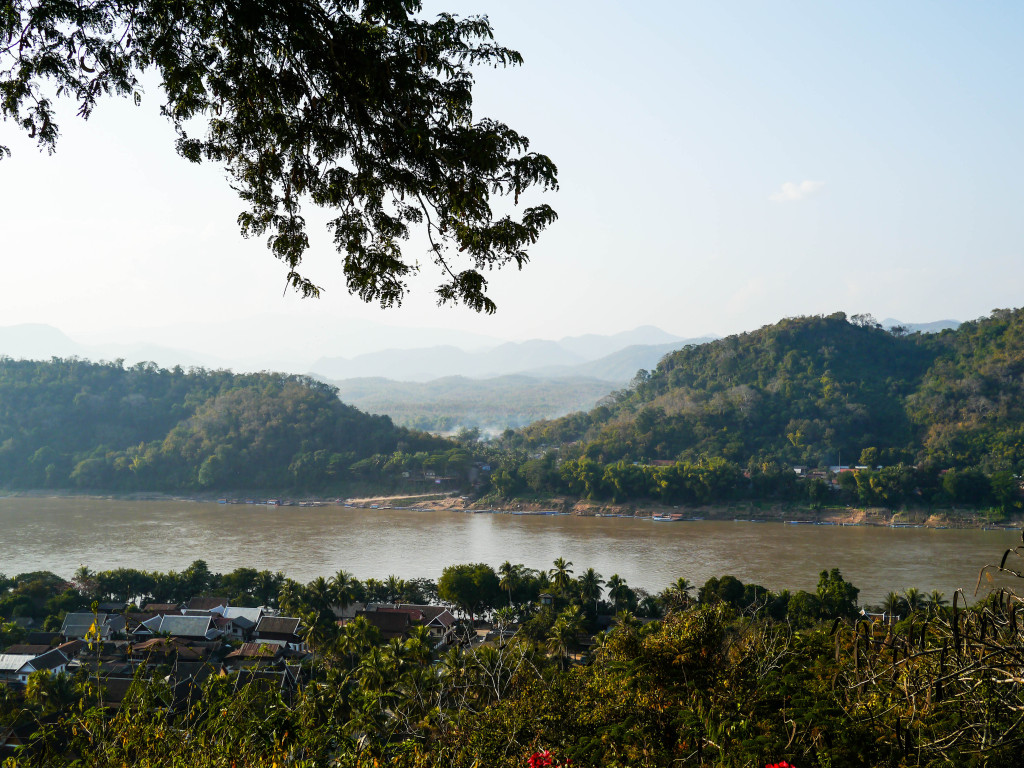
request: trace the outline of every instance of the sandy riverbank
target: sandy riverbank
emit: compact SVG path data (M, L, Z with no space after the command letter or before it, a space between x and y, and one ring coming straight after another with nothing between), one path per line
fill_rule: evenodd
M650 503L613 504L558 497L536 501L514 501L474 500L466 495L436 494L362 496L349 498L309 496L291 497L284 495L272 500L284 506L310 505L323 506L342 505L383 508L389 507L460 512L498 512L523 514L553 512L585 517L610 517L643 518L658 516L680 516L688 521L693 519L878 526L885 527L971 528L997 527L1002 528L1022 528L1024 517L1018 514L996 522L990 521L983 511L952 509L912 509L895 512L885 508L843 507L826 507L818 509L793 505L746 502L725 505L673 506ZM94 498L127 501L170 501L212 503L224 500L225 495L211 494L186 495L149 492L117 493L91 493L62 490L20 490L0 494L4 496L46 498ZM266 503L270 500L263 494L227 495L232 503Z

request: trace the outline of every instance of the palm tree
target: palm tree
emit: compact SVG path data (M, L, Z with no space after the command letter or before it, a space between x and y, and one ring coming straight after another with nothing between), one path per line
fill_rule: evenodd
M893 617L898 617L904 612L904 603L903 598L893 591L890 591L883 601L882 606L885 613L889 616L891 621Z
M612 600L616 614L619 610L620 604L628 602L631 591L625 580L621 578L618 574L613 574L609 579L607 584L609 596Z
M596 614L598 603L602 594L602 587L605 583L600 574L598 574L593 567L589 568L578 578L577 583L581 598L588 601L593 600Z
M299 583L291 579L286 579L281 586L278 597L278 603L281 609L288 614L293 615L300 611L303 602L305 588Z
M939 614L948 602L945 598L944 593L938 590L934 590L928 594L928 607L930 612L934 614Z
M353 601L355 590L358 583L353 575L342 569L337 572L330 580L330 585L333 592L333 602L343 609L348 607Z
M660 596L661 601L668 609L670 613L683 610L688 607L692 599L690 594L694 588L692 584L686 578L680 577L662 592Z
M903 598L904 603L909 613L915 613L923 609L926 605L926 598L924 594L920 592L917 588L912 587L905 590Z
M560 557L553 562L553 567L548 572L552 579L552 583L559 594L563 594L569 583L573 572L570 567L574 564L570 561L566 561Z
M385 582L385 587L387 594L387 602L398 603L401 596L406 590L407 586L405 581L393 575L389 575Z
M501 578L499 585L501 589L508 592L509 600L509 606L511 607L513 603L512 595L515 588L518 587L523 575L523 566L519 564L512 565L509 561L505 561L498 569L498 573Z
M306 588L306 592L307 600L318 613L330 611L330 607L333 601L333 590L330 586L327 580L320 576L309 582Z
M570 649L575 646L579 634L582 628L582 615L578 606L573 605L563 611L556 619L550 630L547 643L548 650L558 656L564 668L565 661L568 657Z
M407 659L408 658L422 666L430 663L432 654L433 644L433 639L428 628L423 625L417 625L410 630L409 635L405 642Z

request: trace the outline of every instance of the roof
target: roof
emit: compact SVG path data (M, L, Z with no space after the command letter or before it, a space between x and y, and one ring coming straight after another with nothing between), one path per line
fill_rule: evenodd
M40 631L36 632L28 632L27 642L30 644L39 644L52 645L53 641L60 637L60 632L45 632Z
M69 660L60 650L54 649L32 660L32 666L37 670L52 670L66 665Z
M455 623L456 620L447 607L432 605L399 604L398 608L405 609L414 609L420 611L423 616L423 620L428 624L437 623L447 627Z
M181 609L181 605L174 603L148 603L143 607L146 612L159 613L178 613Z
M68 613L65 617L61 630L61 634L66 636L71 635L83 636L88 633L94 622L97 621L102 625L107 616L95 616L91 613Z
M128 603L124 602L102 602L98 603L97 610L102 613L121 613L128 609Z
M272 644L260 643L244 643L237 649L226 656L225 658L272 658L280 652L280 647Z
M223 616L229 619L244 618L250 621L255 625L265 613L264 607L227 607L223 612Z
M0 654L0 672L16 672L35 658L35 656L30 654Z
M227 607L231 601L226 597L205 597L201 596L191 598L186 605L186 608L193 610L204 610L208 611L220 607Z
M408 612L391 610L393 611L369 611L360 613L369 623L378 628L385 639L402 636L412 624L411 618Z
M188 637L206 637L211 629L212 615L191 616L173 615L168 614L161 617L160 623L156 631L162 634L169 634L173 636Z
M95 616L90 612L77 612L66 614L60 633L66 637L83 637L88 633L94 622L96 622L102 634L120 631L125 628L125 617L120 615L104 614L99 614Z
M420 610L412 608L397 608L388 606L386 607L380 607L375 610L381 613L403 613L409 616L409 620L413 623L420 623L424 621L424 615Z
M87 645L83 640L75 639L62 644L56 647L70 658L79 653L82 649L87 647Z
M179 660L196 660L204 658L208 653L208 649L190 645L178 638L161 638L147 640L134 646L132 651L133 655L154 653L163 655L176 654Z
M3 653L9 655L28 655L39 656L46 653L52 649L49 645L16 644L7 648Z
M301 619L292 617L282 617L278 616L274 617L265 616L260 619L256 629L257 633L266 634L294 635L297 632Z

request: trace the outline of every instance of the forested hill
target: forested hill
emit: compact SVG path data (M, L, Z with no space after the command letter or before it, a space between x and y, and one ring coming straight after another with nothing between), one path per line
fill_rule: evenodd
M305 377L266 373L245 374L197 369L161 369L152 364L93 363L76 359L41 362L0 359L0 488L79 488L130 491L269 489L301 488L310 491L344 488L351 464L374 454L451 447L441 439L395 427L387 416L371 416L340 402L333 387Z
M990 316L938 334L910 334L886 330L869 318L855 315L852 323L842 312L824 317L793 318L750 332L679 351L665 357L653 372L641 371L629 386L592 411L532 425L523 432L531 445L559 445L578 441L577 450L599 461L720 457L744 464L753 459L815 466L863 461L886 464L932 460L947 467L976 466L986 470L1024 470L1024 310L997 310Z

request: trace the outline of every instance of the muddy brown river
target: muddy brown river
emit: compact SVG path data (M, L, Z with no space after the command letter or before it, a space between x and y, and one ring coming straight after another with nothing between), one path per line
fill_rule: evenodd
M592 566L606 578L616 572L631 585L657 592L682 575L698 586L710 577L728 574L775 589L815 589L819 571L836 567L861 590L861 603L877 603L889 590L942 590L949 598L958 586L971 595L983 564L998 562L1004 550L1021 542L1019 531L900 529L709 521L661 523L638 519L462 513L446 511L376 510L341 507L276 507L181 501L134 501L81 498L0 497L0 572L10 575L32 570L49 570L68 577L81 563L98 570L124 566L150 570L180 570L196 559L204 559L213 571L227 572L241 566L282 571L301 582L345 568L360 578L439 576L445 565L483 561L496 567L506 560L546 570L557 556L572 561L576 574Z

